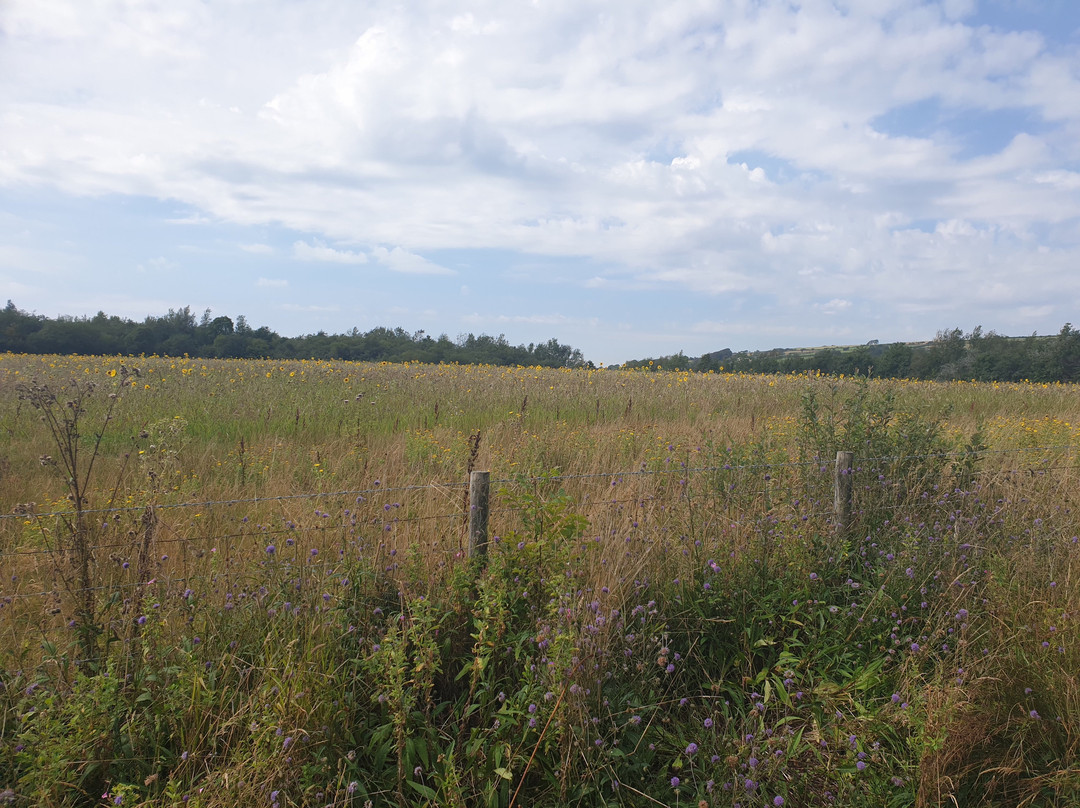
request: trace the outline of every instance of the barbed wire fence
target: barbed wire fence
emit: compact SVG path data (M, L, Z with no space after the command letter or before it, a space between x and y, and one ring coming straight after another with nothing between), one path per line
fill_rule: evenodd
M348 559L366 554L375 568L392 577L409 553L436 567L483 560L487 551L508 537L524 535L522 523L529 510L558 495L588 520L588 533L596 539L628 532L653 535L659 542L693 531L722 542L741 532L770 528L832 537L892 514L905 505L946 509L969 495L991 502L993 515L1024 507L1030 494L1052 487L1065 504L1078 494L1075 448L1062 445L884 457L861 457L845 450L830 459L695 466L675 460L663 467L575 474L524 475L492 479L488 472L472 471L468 480L259 497L160 503L84 510L95 522L96 584L88 590L63 579L64 550L58 536L75 511L22 509L0 516L0 636L15 636L15 621L33 622L43 644L65 630L64 600L91 591L116 601L118 619L129 623L167 597L191 598L201 586L221 600L259 598L267 566L278 565L298 591L347 584ZM914 467L930 469L936 477L919 477L916 486L903 475ZM101 660L75 659L76 664Z

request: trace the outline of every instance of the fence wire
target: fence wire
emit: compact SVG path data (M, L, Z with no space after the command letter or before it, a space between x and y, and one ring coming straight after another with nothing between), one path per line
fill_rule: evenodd
M765 520L777 527L809 523L833 524L839 516L831 500L834 467L817 459L811 461L716 465L493 479L494 500L489 519L500 529L519 519L530 506L513 503L514 491L550 489L568 482L601 483L613 496L591 496L587 486L581 494L596 522L604 522L607 530L623 509L638 510L679 504L708 511L704 524L731 530L759 528ZM396 534L430 525L432 536L457 538L443 547L443 552L461 554L468 515L467 499L455 510L429 514L396 514L401 504L382 501L396 496L406 502L412 494L466 494L468 482L440 482L423 485L384 486L376 484L362 489L152 505L153 512L166 514L192 508L211 514L216 510L247 505L253 509L282 503L350 501L340 514L313 512L317 522L305 526L278 513L264 520L281 519L282 523L204 532L187 525L157 523L152 541L155 565L167 561L169 547L199 559L223 546L227 553L247 554L278 542L302 541L307 545L335 546L357 541L364 530ZM894 511L898 503L888 497L914 496L904 486L879 473L882 465L931 460L945 461L995 457L1021 459L1051 453L1073 455L1072 446L1041 446L1015 449L859 458L851 472L855 480L853 516L861 519ZM100 567L118 572L99 556L105 554L123 568L119 575L135 574L135 557L144 538L135 522L124 540L106 538L93 546ZM1075 471L1075 466L1056 462L1051 465L973 469L969 480L988 487L1004 479L1031 479ZM63 529L62 521L80 515L74 510L0 514L0 522L18 519L37 529L39 541L48 542L51 529ZM54 545L0 551L0 566L34 563L35 558L50 557L56 565L63 552ZM102 530L122 531L121 516L147 512L147 505L84 510L82 516L102 520ZM19 600L56 596L61 588L40 586L31 592L9 591L20 583L18 571L7 580L0 579L0 598ZM626 487L635 481L652 479L684 486L682 493L625 494ZM143 582L114 582L89 588L62 587L68 595L96 591L132 591L162 582L155 580ZM944 507L955 492L930 489L915 495L922 502ZM170 586L209 579L169 574ZM771 480L777 472L803 472L804 479ZM319 570L318 563L301 563L306 574ZM379 541L374 535L364 541Z
M504 477L490 480L491 485L514 485L588 480L683 476L723 472L770 471L780 469L818 468L821 473L832 473L832 461L822 458L817 460L745 464L729 464L659 469L642 469L538 476ZM264 497L237 498L225 500L200 500L176 503L163 503L154 505L155 510L164 511L168 510L240 505L262 505L278 502L327 499L338 497L362 497L366 500L374 495L422 491L463 491L468 489L468 482L457 481L384 487L376 483L369 488L328 492L314 492ZM1070 444L995 450L987 449L912 455L857 457L857 471L872 463L896 463L927 459L948 460L1056 452L1071 454L1074 450ZM36 517L74 517L79 511L69 509L34 513L20 512L0 513L0 521ZM84 509L81 513L86 516L137 512L145 510L145 505ZM1018 473L1027 469L1013 469Z

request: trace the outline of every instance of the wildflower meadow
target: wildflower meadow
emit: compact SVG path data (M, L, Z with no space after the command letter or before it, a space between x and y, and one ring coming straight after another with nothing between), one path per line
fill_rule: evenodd
M1075 385L900 381L833 377L444 365L4 354L0 367L0 806L486 806L1071 806L1080 804L1080 396ZM492 490L486 554L468 553L468 474L489 470ZM850 469L835 462L840 450L854 454Z

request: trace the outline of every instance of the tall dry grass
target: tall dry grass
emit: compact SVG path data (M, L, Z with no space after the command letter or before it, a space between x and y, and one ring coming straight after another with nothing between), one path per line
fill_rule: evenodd
M8 356L0 357L0 524L2 688L0 784L18 804L100 804L102 792L127 804L529 804L825 804L1068 804L1077 788L1077 646L1076 389L1060 385L943 384L822 378L411 365ZM94 545L95 652L88 656L69 628L82 588L68 578L68 485L42 457L53 453L35 412L15 394L20 383L62 385L72 378L99 383L83 422L103 431L87 503ZM490 566L479 572L465 557L465 475L471 466L490 469L494 481ZM838 447L855 450L856 524L840 535L833 524L831 458ZM120 396L112 421L102 421L110 392Z

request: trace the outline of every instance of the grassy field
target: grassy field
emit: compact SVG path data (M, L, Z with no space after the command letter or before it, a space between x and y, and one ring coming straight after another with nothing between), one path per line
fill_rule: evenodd
M1080 515L1076 514L1080 399L1074 386L904 382L826 378L450 366L1 355L0 386L0 803L19 805L513 806L1074 805L1080 802ZM466 558L467 474L490 469L494 487L487 562ZM835 524L832 462L839 449L854 451L854 517L846 527Z

